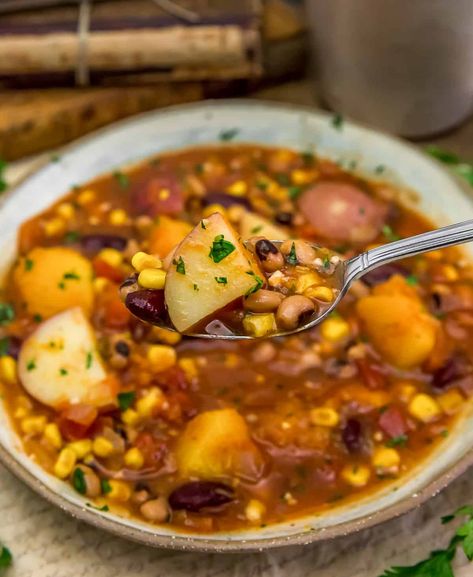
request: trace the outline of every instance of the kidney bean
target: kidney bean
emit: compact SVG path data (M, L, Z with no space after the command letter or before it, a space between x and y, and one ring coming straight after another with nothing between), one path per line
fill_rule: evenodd
M362 426L359 420L353 418L349 418L346 423L342 431L342 440L349 453L356 453L360 451L362 442Z
M160 290L143 289L127 294L125 301L125 305L131 313L140 319L148 323L157 324L163 320L163 314L165 313L164 298L164 291Z
M169 497L168 501L172 509L177 510L183 509L192 512L198 512L205 508L216 508L231 502L234 498L234 492L232 488L222 483L209 481L196 481L184 484L173 491Z
M288 226L292 224L293 218L293 213L287 212L278 212L275 216L275 220L280 224Z
M238 197L224 193L220 192L214 192L206 195L202 200L205 207L212 204L219 204L226 208L231 206L237 204L242 206L248 210L251 210L251 205L246 197Z
M392 275L398 274L406 277L409 275L409 271L401 265L397 264L388 264L377 268L367 273L363 276L361 280L370 287L375 286L388 280Z
M438 369L432 374L432 387L438 390L442 390L448 387L452 382L461 378L469 372L466 362L463 358L457 356L449 359Z
M85 254L91 256L96 254L101 250L105 248L112 248L122 252L126 247L129 239L117 235L99 234L91 234L81 237L80 241L80 245Z
M8 336L7 353L10 356L18 360L18 356L22 345L22 341L17 337L13 336Z

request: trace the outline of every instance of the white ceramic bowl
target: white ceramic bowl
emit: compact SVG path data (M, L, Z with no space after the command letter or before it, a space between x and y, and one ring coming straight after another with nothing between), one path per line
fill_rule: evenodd
M183 106L145 114L102 130L66 148L59 161L45 165L4 198L0 212L0 271L5 269L14 258L17 229L22 222L46 208L69 190L72 185L86 182L98 175L166 150L217 142L221 130L238 129L234 142L249 142L288 147L304 151L314 148L320 154L348 163L355 161L359 170L373 177L376 166L384 165L383 178L405 187L405 201L415 206L439 225L473 218L473 204L462 185L436 162L402 141L347 122L339 130L333 126L329 115L301 108L245 100L212 102ZM399 515L432 496L473 463L473 415L467 414L438 450L407 477L368 497L332 509L323 515L306 517L263 528L201 536L150 525L136 519L128 519L87 507L85 500L68 485L48 474L25 455L3 408L0 404L0 459L11 471L48 500L80 519L117 534L149 545L169 548L208 551L245 551L312 542L346 534Z

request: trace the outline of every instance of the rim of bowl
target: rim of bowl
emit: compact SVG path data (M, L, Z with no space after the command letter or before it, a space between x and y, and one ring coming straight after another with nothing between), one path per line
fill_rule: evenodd
M132 527L112 518L108 518L93 509L73 503L61 494L48 487L14 457L14 455L0 442L0 461L10 472L46 500L71 516L79 520L118 536L152 547L192 552L225 553L257 552L262 550L309 544L342 537L374 526L395 518L416 508L434 496L473 465L473 448L470 449L447 470L440 474L416 493L378 511L319 530L303 531L287 536L247 538L238 538L238 532L232 533L229 540L195 537L190 533L186 534L177 532L173 535L143 532L139 527ZM181 104L138 114L94 131L62 147L63 152L73 151L99 136L112 132L117 128L124 128L138 120L148 117L165 116L172 112L200 110L234 106L239 107L266 108L304 113L331 119L332 114L323 110L302 105L293 105L260 99L223 99L221 100L207 100L195 103ZM458 177L437 160L425 154L414 144L363 123L353 122L348 119L349 124L378 134L411 150L414 155L418 155L427 160L438 170L442 170L465 195L473 198L473 191ZM8 189L6 196L12 195L21 184L38 173L49 164L49 158L40 158L32 169L26 172L14 186Z

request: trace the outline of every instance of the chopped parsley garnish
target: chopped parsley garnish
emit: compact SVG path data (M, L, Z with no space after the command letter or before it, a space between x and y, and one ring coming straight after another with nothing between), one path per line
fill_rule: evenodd
M205 230L206 230L206 226L204 220L202 220L201 223L201 228Z
M176 259L173 259L173 263L176 267L176 271L180 274L181 274L185 275L186 273L185 264L181 256L176 262Z
M331 263L330 262L330 258L327 256L325 256L322 260L322 264L325 269L329 268Z
M7 183L4 175L7 165L6 161L0 158L0 193L4 192L7 188Z
M117 397L119 407L121 411L124 411L128 409L132 405L134 401L136 396L135 392L131 391L127 392L123 392L118 394Z
M290 186L288 189L288 196L292 199L294 200L295 199L301 194L302 190L303 189L299 186Z
M294 265L294 266L298 264L298 261L296 253L295 243L293 242L289 253L286 258L287 262L292 265Z
M92 367L93 361L93 356L92 352L89 351L86 356L86 361L85 366L86 364L86 369L90 369Z
M130 184L129 177L125 174L120 171L114 171L113 175L117 181L120 187L120 188L124 189L128 188L129 184Z
M72 244L77 242L80 238L80 233L77 231L69 231L65 234L64 238L64 242L67 244Z
M10 341L9 337L4 337L0 339L0 357L7 355L8 353Z
M250 232L252 233L250 234L256 234L260 232L262 230L263 226L264 225L260 225L253 227Z
M73 272L66 272L65 274L64 272L63 278L66 280L80 280L80 276Z
M101 489L103 494L107 494L111 492L112 488L108 480L109 479L101 479Z
M395 233L392 228L388 225L384 225L382 229L382 232L385 238L390 242L392 242L400 239L400 236Z
M309 151L305 151L307 152L302 152L300 156L305 166L311 166L314 164L315 158L313 153Z
M289 177L288 175L284 173L280 173L275 176L276 181L282 186L290 186L291 182Z
M4 325L9 323L13 321L15 318L15 313L14 309L12 305L8 303L0 303L0 325Z
M65 290L66 286L65 288L65 283L62 281L61 280L58 284L58 288L62 290Z
M0 568L8 568L12 563L12 555L10 551L6 546L0 545Z
M381 164L375 167L375 172L376 174L380 174L384 172L385 170L385 166Z
M418 279L415 275L411 274L412 275L408 275L405 279L406 283L411 286L414 286L418 284Z
M50 156L50 161L54 163L59 162L61 158L61 156L59 154L55 153Z
M60 368L59 372L61 376L65 376L68 375L68 370L64 368Z
M264 181L260 180L259 179L256 183L256 187L261 190L264 191L267 189L268 185L268 183Z
M254 277L255 281L255 285L248 290L245 294L245 297L247 297L261 289L264 283L263 279L257 275L252 271L247 271L246 275L247 274Z
M203 173L205 168L203 163L199 163L195 165L195 171L197 174L201 174Z
M443 549L432 551L429 557L412 566L395 566L385 571L380 577L453 577L453 572L451 563L455 556L458 545L461 545L466 557L471 561L473 558L473 506L465 506L460 508L453 514L442 517L442 524L446 524L458 517L467 517L467 520L457 528L447 547Z
M235 246L230 242L224 239L224 235L219 235L215 237L212 246L209 253L209 257L216 263L220 262L235 250Z
M101 507L99 507L95 506L88 502L87 501L86 506L87 506L98 511L107 512L110 510L108 506L106 504Z
M194 291L199 291L199 289L198 285L194 283L193 286Z
M235 128L231 128L231 129L224 130L219 133L219 140L224 142L233 140L237 135L239 133L239 129Z
M34 265L34 261L33 260L29 258L25 258L24 263L24 267L26 271L31 271Z
M228 277L214 277L217 283L220 284L226 285L228 283L227 278Z
M75 490L82 495L86 494L87 488L84 471L78 467L74 469L72 476L72 483Z
M41 323L43 319L42 315L38 314L34 314L33 317L34 322L39 324L40 323Z
M467 181L471 185L473 186L473 164L462 161L456 154L443 150L436 146L431 145L426 148L427 152L438 160L449 165L452 170Z
M446 438L448 437L449 433L448 429L445 429L441 431L440 434L441 437Z
M34 359L31 359L31 360L27 362L26 368L29 372L35 369L36 369L36 363Z
M344 120L343 116L340 114L336 114L331 118L331 123L334 128L338 130L340 130L343 128Z
M391 448L399 446L402 447L406 446L406 445L408 441L408 436L404 434L390 438L385 444L385 446Z

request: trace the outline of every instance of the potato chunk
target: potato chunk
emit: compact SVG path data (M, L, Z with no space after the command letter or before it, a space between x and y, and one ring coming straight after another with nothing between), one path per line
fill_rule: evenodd
M240 223L240 233L243 240L247 240L252 237L257 236L263 236L270 240L285 240L290 238L288 233L282 228L274 224L267 219L253 212L245 212L242 217Z
M360 299L357 304L357 312L371 341L380 354L390 363L400 368L407 369L420 365L427 359L434 349L438 331L438 322L425 311L421 302L415 293L402 279L394 279L380 285L374 290L372 295Z
M117 391L114 380L107 375L97 350L93 330L81 309L77 307L56 315L43 323L23 342L18 361L19 378L26 390L37 400L58 410L72 403L84 403L96 406L102 406L114 403Z
M171 321L179 332L185 332L204 319L256 288L262 286L264 277L253 256L242 244L236 232L222 215L216 213L199 223L177 248L167 274L165 288L165 300Z
M91 312L94 298L92 279L93 272L91 263L76 251L65 247L55 247L47 248L39 247L33 249L24 257L19 260L13 272L13 277L18 293L19 299L25 303L28 311L31 315L39 315L43 318L47 318L72 307L80 306L88 316Z
M176 456L179 473L184 477L191 477L195 476L204 479L210 479L228 475L233 475L244 478L255 480L261 476L264 463L261 453L250 437L247 425L244 419L236 410L229 408L201 413L190 421L179 439L176 450Z

